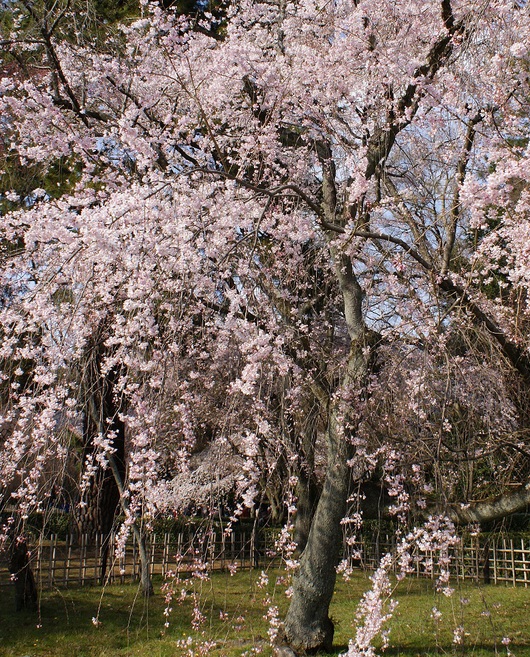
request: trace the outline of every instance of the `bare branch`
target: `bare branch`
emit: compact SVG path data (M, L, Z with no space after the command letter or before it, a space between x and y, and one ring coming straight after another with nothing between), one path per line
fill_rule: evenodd
M447 240L445 245L441 270L441 275L445 276L449 270L452 253L454 246L459 217L460 217L460 189L464 182L468 163L476 132L476 125L482 120L483 116L482 112L478 112L471 120L468 125L462 154L458 162L456 174L455 189L450 212L450 222L448 232Z

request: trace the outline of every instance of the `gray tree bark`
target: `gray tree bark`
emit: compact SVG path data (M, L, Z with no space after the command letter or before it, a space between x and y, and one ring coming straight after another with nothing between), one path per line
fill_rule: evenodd
M350 436L359 420L355 417L356 400L362 404L362 391L368 368L368 362L365 348L371 335L365 328L362 312L362 291L354 274L350 259L340 253L333 253L336 273L344 302L344 313L351 344L341 385L328 407L327 450L327 464L323 488L311 526L307 544L301 556L299 569L294 578L292 599L284 624L284 640L295 652L312 653L322 650L331 651L335 627L328 614L336 580L336 572L342 544L342 530L341 521L345 515L350 482L350 468L348 463L355 453Z
M482 523L506 517L514 513L525 510L530 504L530 482L525 485L512 492L509 492L489 500L478 501L467 505L452 504L445 508L437 510L449 518L454 524Z
M330 251L344 306L344 317L351 344L342 382L328 406L327 454L328 458L323 490L314 516L306 547L301 556L299 569L294 579L293 594L284 627L284 640L294 652L313 653L323 649L329 651L332 645L334 629L328 614L336 579L336 571L342 539L341 520L345 516L350 477L348 461L354 455L350 437L358 423L353 410L340 405L341 392L347 397L353 390L362 401L364 383L369 367L365 347L376 347L373 337L364 324L362 305L363 292L355 275L351 259L333 246L332 235L346 232L346 223L353 220L361 231L369 231L369 214L364 207L364 197L357 199L352 204L344 203L345 211L340 217L337 208L336 172L331 143L324 140L315 143L317 155L322 169L321 201L320 208L311 203L329 240ZM441 12L446 31L432 46L423 64L417 68L413 77L399 101L390 109L383 125L373 131L367 145L367 165L364 176L368 181L376 174L389 155L398 134L409 124L416 113L423 93L418 87L417 80L433 78L447 60L453 48L453 37L464 32L462 23L455 21L452 13L451 0L441 0Z
M336 579L336 571L342 539L341 521L346 511L350 474L347 462L353 454L351 443L344 438L335 412L332 411L328 429L328 459L325 482L313 520L306 547L302 555L299 570L295 576L293 597L285 622L285 637L288 644L296 651L314 651L319 649L330 650L332 645L334 630L333 624L328 614Z
M316 508L319 496L318 486L313 473L307 473L302 470L298 476L299 481L296 490L297 503L295 520L294 525L294 540L297 546L298 553L302 553L306 546L308 541L312 522Z

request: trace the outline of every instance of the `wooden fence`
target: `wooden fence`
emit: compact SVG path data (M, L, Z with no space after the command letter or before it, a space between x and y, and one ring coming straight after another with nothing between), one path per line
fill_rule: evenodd
M530 582L530 539L480 535L463 539L460 544L449 551L450 558L449 569L452 577L486 583L529 586ZM386 535L378 540L364 540L358 545L351 547L345 545L345 556L350 566L357 566L370 570L376 568L384 554L388 552L393 553L396 546L394 537ZM436 578L440 572L440 568L437 564L437 554L432 551L420 551L416 548L412 553L413 558L412 563L416 576Z
M147 546L151 574L164 577L171 571L186 573L202 567L224 570L236 565L238 569L265 568L274 560L274 536L270 533L260 533L256 531L233 531L228 534L220 531L154 535L148 537ZM530 580L530 540L482 535L464 540L451 553L450 573L454 577L496 584L529 586ZM104 583L101 576L104 547L101 537L91 544L84 536L76 543L69 535L63 541L52 535L48 540L43 540L31 550L31 565L40 587L47 588ZM116 556L115 540L113 536L110 542L105 582L123 582L139 579L140 565L138 546L133 536L127 543L126 548L120 556ZM355 546L344 545L344 557L351 568L374 569L386 552L392 552L395 547L394 536L365 539ZM439 571L436 554L416 551L413 555L414 572L418 576L435 578ZM9 584L8 564L4 561L0 566L0 586Z
M102 579L102 566L104 559L105 547L102 535L94 541L88 541L86 535L75 541L71 535L62 540L53 535L48 539L42 540L31 549L30 564L40 588L51 588L59 586L96 584L131 581L140 577L140 561L138 545L134 535L129 539L124 550L116 557L116 537L112 535L109 543L106 572ZM166 576L170 571L184 572L202 568L206 563L213 564L213 568L222 570L236 566L239 570L257 567L264 558L257 532L219 532L206 532L152 535L147 538L147 550L151 575ZM8 563L0 563L0 586L9 583Z

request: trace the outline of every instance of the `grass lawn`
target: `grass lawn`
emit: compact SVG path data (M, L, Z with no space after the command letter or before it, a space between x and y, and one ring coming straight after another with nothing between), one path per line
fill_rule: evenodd
M206 654L210 657L232 657L259 654L271 656L267 635L268 623L263 617L269 605L264 601L266 595L273 596L281 615L285 610L287 602L282 594L283 586L276 583L277 571L271 574L265 591L257 586L260 571L245 571L232 577L226 573L215 573L210 581L187 580L178 588L188 592L184 603L173 602L169 628L164 630L164 597L160 590L161 581L155 581L156 595L148 600L143 599L135 585L113 585L105 589L90 587L44 592L41 597L39 614L24 612L14 613L14 592L3 587L0 597L0 657L124 657L128 656L163 657ZM411 579L399 584L395 596L399 603L390 626L390 645L385 654L406 656L455 654L482 657L508 654L501 638L510 637L510 651L517 657L530 657L530 589L487 586L459 585L451 599L435 593L431 581ZM352 624L357 603L369 584L367 574L358 573L348 582L339 582L331 611L336 627L336 655L345 651L349 639L354 633ZM199 606L205 618L198 631L192 630L193 592L201 593ZM453 645L453 633L458 626L464 627L464 645ZM431 617L434 606L443 614L438 622ZM190 634L194 637L191 647L184 643ZM94 616L99 619L98 627L91 621Z

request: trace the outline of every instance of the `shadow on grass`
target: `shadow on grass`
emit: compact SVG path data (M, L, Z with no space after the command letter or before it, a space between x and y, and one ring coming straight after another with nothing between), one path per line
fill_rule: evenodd
M194 586L200 588L200 608L206 619L197 632L192 631L193 601L189 595L181 606L175 599L169 627L163 637L165 600L160 591L161 580L155 580L155 596L145 600L137 587L130 584L55 590L42 594L39 613L15 612L14 591L9 587L0 589L0 657L179 657L190 653L185 645L177 645L177 640L193 634L194 642L212 641L201 653L213 657L239 657L261 647L263 657L273 654L267 642L268 624L264 617L269 603L264 599L274 595L276 587L275 573L271 572L267 590L258 590L255 583L259 576L258 572L242 572L233 577L226 574L214 574L209 582L187 580L179 584L175 592L177 599L183 587L190 593ZM399 605L390 625L390 645L384 654L390 657L508 657L508 651L501 641L502 637L511 637L510 649L516 657L530 657L530 590L499 587L484 589L469 585L461 586L451 599L436 593L431 583L413 581L405 584L397 594ZM331 655L346 654L348 638L354 635L355 610L367 583L366 575L360 574L350 582L339 584L332 611L336 629L336 645ZM467 632L464 647L451 644L455 625L463 625ZM443 612L443 621L436 633L431 614L434 605ZM283 617L288 603L285 597L278 594L279 616ZM94 616L100 624L93 625Z
M162 635L164 598L160 595L145 600L139 591L130 586L121 588L113 586L105 589L90 587L79 589L59 589L41 594L38 612L23 611L15 612L14 591L3 589L0 598L0 655L18 654L77 655L112 654L112 650L121 650L139 642L152 641ZM186 624L178 617L186 611L176 608L173 620L175 626L189 625L189 611ZM172 634L177 634L174 628Z

